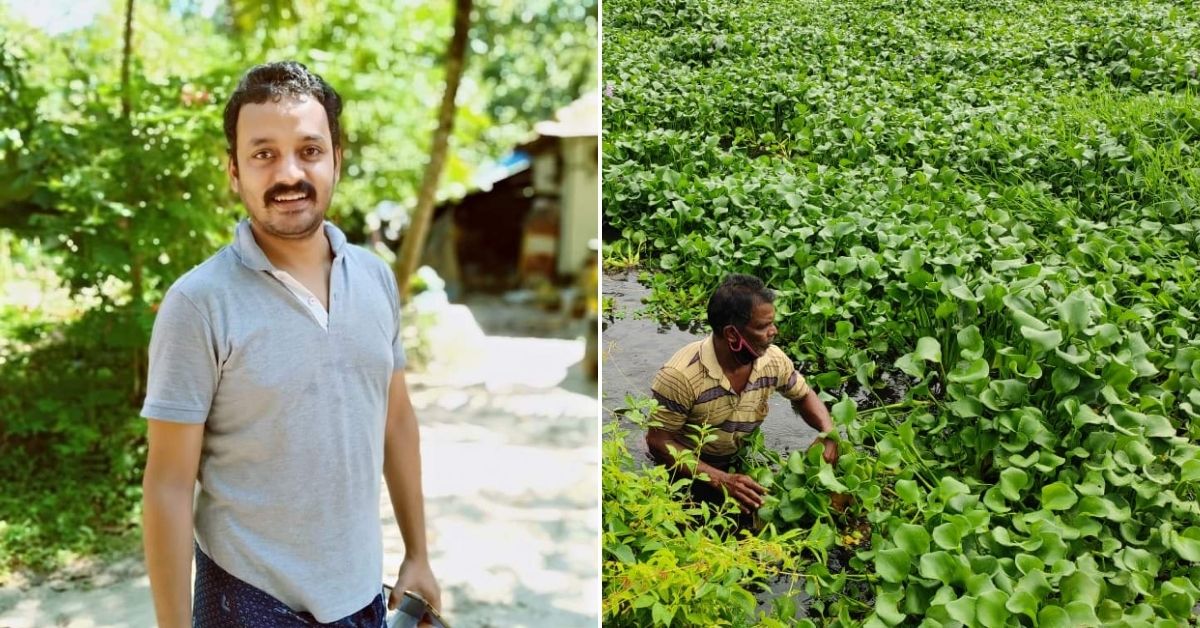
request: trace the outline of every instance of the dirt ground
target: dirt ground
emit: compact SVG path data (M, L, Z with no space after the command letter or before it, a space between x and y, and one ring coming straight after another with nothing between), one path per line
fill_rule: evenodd
M487 333L468 330L470 350L451 351L425 372L408 376L421 427L421 444L427 525L432 564L442 586L445 615L454 627L532 627L563 628L596 626L599 610L599 464L596 384L583 376L581 367L583 322L561 320L491 299L471 305ZM0 587L0 628L101 627L149 628L155 625L148 580L139 554L28 588ZM404 550L385 490L381 496L380 516L384 531L385 572L380 579L391 585ZM505 336L513 331L558 337ZM447 331L462 337L460 328Z

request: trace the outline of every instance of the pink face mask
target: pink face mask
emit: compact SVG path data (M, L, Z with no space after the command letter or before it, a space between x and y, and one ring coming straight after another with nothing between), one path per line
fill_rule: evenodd
M730 342L730 349L736 354L744 351L748 353L756 359L762 356L751 345L740 333L735 326L729 324L728 328L732 328L738 338L736 344Z

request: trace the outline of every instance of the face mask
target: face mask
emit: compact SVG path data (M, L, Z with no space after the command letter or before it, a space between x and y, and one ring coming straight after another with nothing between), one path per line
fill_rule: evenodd
M744 365L751 363L761 356L741 334L736 327L730 325L726 328L732 328L737 338L736 343L730 343L730 348L738 362Z

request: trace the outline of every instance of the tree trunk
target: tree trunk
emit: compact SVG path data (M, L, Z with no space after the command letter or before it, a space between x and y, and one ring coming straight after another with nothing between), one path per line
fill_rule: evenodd
M456 109L455 101L464 66L471 23L472 0L456 0L453 33L445 60L446 83L435 132L430 150L430 158L424 173L415 208L407 232L404 236L394 269L402 298L408 298L410 279L420 261L431 222L439 180L448 149L448 140L453 128Z
M132 59L132 48L134 0L127 0L124 36L124 48L122 62L122 120L128 132L132 132L132 86L130 80L130 66ZM135 228L129 219L124 219L121 224L126 229L131 262L131 293L133 304L139 307L143 299L143 266ZM126 177L128 198L132 206L133 187L131 177Z
M122 92L122 118L127 124L130 120L131 106L131 87L129 77L132 52L132 29L134 6L134 0L127 0L126 9L121 76Z
M138 324L141 312L144 307L143 266L136 225L130 218L122 218L118 224L125 233L127 249L130 256L131 306L135 315L129 319L131 324ZM132 93L133 89L130 78L130 69L133 53L132 43L133 31L134 0L127 0L126 8L121 75L121 120L126 132L132 133ZM147 365L146 348L139 345L132 348L130 357L132 385L131 396L138 403L144 393L144 381ZM125 178L126 184L124 198L131 206L135 188L134 179L135 173L131 167Z

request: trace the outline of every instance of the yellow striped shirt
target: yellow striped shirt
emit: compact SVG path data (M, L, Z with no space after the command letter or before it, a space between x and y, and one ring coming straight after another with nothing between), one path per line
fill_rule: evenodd
M652 418L664 430L677 433L683 431L685 425L710 425L717 438L703 446L702 453L714 456L727 456L736 453L745 437L761 425L768 412L768 400L772 391L777 390L785 397L792 400L803 398L810 390L805 380L782 350L773 345L753 364L750 376L742 392L735 393L729 380L718 363L711 335L682 348L659 370L652 383L652 393L660 406Z

